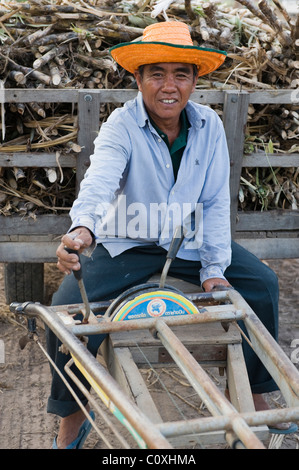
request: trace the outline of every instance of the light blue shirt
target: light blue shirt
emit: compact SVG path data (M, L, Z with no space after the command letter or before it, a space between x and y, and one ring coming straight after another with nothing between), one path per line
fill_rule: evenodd
M230 165L225 134L222 123L216 112L206 106L189 101L186 110L190 125L187 144L183 154L176 181L174 177L170 153L166 144L151 124L143 103L142 94L138 93L137 97L111 113L107 121L103 124L95 141L94 153L91 157L91 163L82 181L78 197L74 203L70 213L72 220L71 230L79 226L85 226L94 234L97 243L101 243L113 257L130 248L140 245L156 244L168 250L175 228L179 225L185 226L186 237L176 257L188 260L201 261L200 282L213 277L224 278L224 272L231 262L229 170Z

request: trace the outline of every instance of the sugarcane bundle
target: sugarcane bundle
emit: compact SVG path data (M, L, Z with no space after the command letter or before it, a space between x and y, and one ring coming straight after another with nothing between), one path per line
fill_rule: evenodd
M1 170L0 185L0 215L8 216L13 215L18 215L22 217L29 217L34 219L41 214L55 213L56 214L65 213L69 211L75 196L75 172L69 168L64 170L62 179L59 172L52 168L43 168L43 169L29 168L24 169L17 168Z
M130 40L141 34L143 30L107 19L107 13L103 14L89 5L83 8L80 2L73 6L65 2L55 5L49 2L40 2L30 1L26 3L8 2L0 5L0 42L0 75L1 83L4 88L108 88L121 83L121 87L132 83L132 77L125 77L124 71L119 74L116 66L109 54L109 48L112 43L121 40ZM44 131L45 119L53 115L53 107L43 103L18 104L10 103L2 107L2 118L1 122L2 140L0 152L26 151L57 148L63 152L67 142L76 141L77 128L75 123L71 126L52 125L50 130ZM55 105L55 115L59 123L63 113L76 115L77 111L74 107L60 106ZM28 121L36 120L35 129L28 129ZM103 117L107 117L107 110L103 109ZM90 8L90 12L81 12L85 10Z
M239 193L240 208L247 211L252 210L258 210L260 211L272 209L284 209L298 210L299 202L299 169L291 167L289 168L273 168L257 168L245 169L241 177L241 183Z
M189 26L194 43L202 46L225 50L228 58L221 68L212 74L198 80L197 89L272 90L286 88L298 89L299 82L299 19L291 17L278 0L244 0L237 2L204 1L128 0L115 1L79 0L41 1L29 0L25 3L3 0L0 4L0 79L4 88L115 88L124 89L136 86L132 76L112 61L108 48L120 42L141 38L144 28L149 24L167 19L185 21ZM7 103L2 118L2 140L0 152L52 151L70 152L70 145L76 145L77 123L76 118L78 110L70 105L49 105L42 103L19 104ZM282 107L272 105L251 105L249 109L244 152L257 152L271 146L273 152L286 153L298 152L297 138L299 133L298 103ZM259 210L272 207L295 208L297 199L296 190L292 189L293 198L285 191L280 191L279 196L265 200L260 195L264 191L258 189L254 192L253 187L260 188L257 183L266 180L265 184L275 186L275 180L270 173L252 170L243 171L240 192L240 207ZM298 188L298 173L274 170L277 181L291 181L294 187ZM99 125L105 120L113 108L102 104ZM215 107L220 115L222 109Z
M297 88L299 83L299 21L291 18L277 0L270 5L270 1L243 0L239 2L242 8L233 8L220 1L151 1L147 0L131 1L74 1L62 0L54 4L47 0L40 2L30 0L26 3L6 2L0 9L1 40L0 55L0 76L6 88L20 87L25 88L126 88L134 86L133 78L113 62L109 54L109 47L122 41L129 41L139 38L142 34L144 27L153 22L162 20L166 17L171 20L179 19L188 23L195 44L225 50L228 55L226 62L219 70L198 81L197 88L217 88L258 89Z
M26 3L8 2L0 6L0 39L1 43L0 72L8 87L19 86L34 86L85 87L92 86L90 77L102 73L101 86L125 88L131 83L126 74L120 74L119 68L110 58L109 47L122 41L130 41L138 38L142 35L144 27L153 22L164 20L165 14L169 20L179 19L189 24L194 43L201 45L206 45L227 51L228 59L220 70L198 84L216 87L224 84L249 88L297 87L299 78L299 28L298 21L292 19L277 0L270 5L270 0L260 0L257 5L253 0L243 0L239 2L243 8L233 8L220 1L147 1L107 1L91 2L62 0L55 5L49 1L37 2L30 0ZM22 72L24 76L12 72Z

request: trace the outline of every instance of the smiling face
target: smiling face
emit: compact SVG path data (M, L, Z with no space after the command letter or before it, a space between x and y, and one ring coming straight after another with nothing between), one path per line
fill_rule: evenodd
M160 129L164 129L165 127L178 125L181 112L184 109L191 94L195 88L197 78L194 74L194 69L192 64L182 63L158 63L143 66L143 70L142 74L138 71L134 74L138 85L138 88L142 93L145 106L149 115Z

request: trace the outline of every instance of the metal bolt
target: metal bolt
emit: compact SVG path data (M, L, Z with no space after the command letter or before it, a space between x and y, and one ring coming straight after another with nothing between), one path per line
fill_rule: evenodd
M88 94L84 96L84 100L87 102L93 101L92 100L92 96Z

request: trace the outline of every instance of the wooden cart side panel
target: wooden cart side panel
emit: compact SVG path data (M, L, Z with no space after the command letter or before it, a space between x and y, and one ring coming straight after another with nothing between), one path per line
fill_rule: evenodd
M78 193L81 181L89 165L90 157L94 150L94 141L97 135L99 129L100 109L100 95L98 94L87 93L85 92L79 93L78 106L79 111L78 116L78 124L79 128L78 133L78 143L82 149L77 159L76 172L77 182L77 193Z
M249 94L245 92L240 93L232 92L225 92L224 106L223 111L223 122L226 134L227 141L230 158L231 171L230 178L231 206L231 228L232 236L234 239L236 228L236 219L238 207L238 197L240 180L242 168L242 160L246 125L248 113L249 98Z
M232 231L233 237L244 246L260 257L265 258L269 257L286 258L298 256L298 241L299 237L298 222L299 211L272 211L260 213L237 212L238 204L238 191L242 167L268 167L272 166L295 167L299 166L299 154L292 154L283 156L260 154L243 155L243 146L248 104L262 103L277 104L293 104L299 101L299 96L297 90L276 90L247 92L210 90L196 90L190 98L197 102L208 105L223 104L223 120L227 136L231 162ZM93 143L99 127L101 103L123 103L136 96L138 90L71 90L47 89L43 90L17 89L3 90L0 98L2 102L60 102L78 104L78 143L83 147L80 154L61 155L59 162L60 167L76 167L77 191L89 163L89 158L93 151ZM52 246L45 252L43 244L39 246L36 235L44 233L46 218L42 220L40 215L36 224L37 230L33 233L30 219L22 219L22 225L15 220L10 228L5 222L6 217L0 216L0 260L7 262L11 246L5 243L29 243L28 239L24 240L22 236L33 236L32 241L37 249L37 258L42 262L47 262L56 256ZM4 154L0 152L0 167L39 167L44 166L42 159L47 158L47 166L58 166L55 153L47 153L42 157L40 152ZM15 262L19 253L28 245L14 248L14 256ZM21 258L30 263L31 252L25 252ZM62 230L61 219L57 217L57 224ZM16 234L15 227L17 227L17 237L13 238Z

